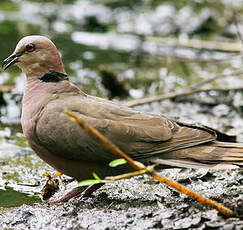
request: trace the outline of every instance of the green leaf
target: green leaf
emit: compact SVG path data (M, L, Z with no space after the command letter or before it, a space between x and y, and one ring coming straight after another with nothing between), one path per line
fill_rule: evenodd
M109 163L109 166L112 167L116 167L120 165L126 164L127 162L124 158L121 158L114 160Z
M100 180L88 179L89 180L85 180L78 182L78 186L88 186L89 185L101 183L101 181Z
M101 181L100 177L94 172L92 174L95 179L99 181Z

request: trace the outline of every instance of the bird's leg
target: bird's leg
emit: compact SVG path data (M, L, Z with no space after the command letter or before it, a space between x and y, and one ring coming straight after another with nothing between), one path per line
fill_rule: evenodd
M84 197L90 197L93 193L94 192L104 185L104 183L97 183L99 184L94 184L89 186L82 192L73 197L73 198Z
M73 189L64 195L60 198L56 200L50 202L53 204L59 203L61 202L65 202L72 198L84 197L88 197L92 195L92 193L99 189L105 183L98 183L100 184L95 184L88 186L80 186Z

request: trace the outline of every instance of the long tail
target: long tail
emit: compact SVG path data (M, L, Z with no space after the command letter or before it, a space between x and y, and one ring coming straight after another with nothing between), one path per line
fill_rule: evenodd
M171 167L194 168L201 168L222 169L243 168L243 143L232 143L213 141L214 142L202 144L197 146L177 150L161 155L157 158L152 160L153 163L157 163L166 167Z

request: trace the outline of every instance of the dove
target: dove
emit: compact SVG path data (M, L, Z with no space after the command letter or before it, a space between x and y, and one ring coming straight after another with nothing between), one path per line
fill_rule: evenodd
M13 53L3 61L2 67L6 70L13 65L17 65L27 77L23 96L21 121L23 132L29 145L39 157L57 170L80 181L89 178L94 171L101 177L116 175L133 170L127 165L111 168L108 164L117 157L105 148L76 123L70 120L65 111L67 109L87 122L133 159L146 164L152 164L156 163L158 168L174 167L224 169L241 167L243 159L243 144L223 142L219 141L215 130L202 126L187 125L162 116L141 112L127 107L121 104L87 94L70 81L64 69L60 55L54 43L47 37L35 35L22 38L18 43ZM85 189L78 186L56 202L66 201L71 198L90 194L103 184L94 184Z

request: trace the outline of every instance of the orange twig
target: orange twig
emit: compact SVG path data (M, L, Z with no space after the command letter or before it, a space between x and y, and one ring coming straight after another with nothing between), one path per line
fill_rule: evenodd
M152 177L184 194L185 194L193 198L203 204L208 205L216 209L222 214L226 216L232 216L234 215L233 211L226 207L210 199L204 197L192 191L186 187L178 183L163 177L154 170L153 167L149 166L147 167L141 163L133 160L133 159L126 155L126 154L113 144L98 131L82 119L79 117L75 116L71 111L67 110L65 112L69 115L70 119L77 123L78 124L82 127L93 137L99 140L100 143L109 150L116 155L125 159L126 159L127 163L131 166L137 170L144 170L144 172L151 175ZM109 178L112 179L112 177Z
M170 187L172 187L178 191L179 191L184 194L187 195L201 203L212 207L216 209L222 214L226 216L234 216L234 212L228 208L223 205L220 204L215 201L212 200L194 192L188 188L178 183L168 179L162 176L155 172L154 172L150 175L154 178L164 183Z
M67 110L65 112L69 115L70 119L82 126L87 132L95 138L99 140L103 145L105 147L113 153L122 158L126 159L126 160L131 166L137 170L140 170L146 168L142 163L135 161L114 145L98 131L82 119L74 115L71 111Z

